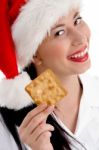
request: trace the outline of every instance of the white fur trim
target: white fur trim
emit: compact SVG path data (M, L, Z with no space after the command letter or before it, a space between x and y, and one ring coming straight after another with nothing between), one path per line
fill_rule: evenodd
M16 52L18 62L20 66L20 67L24 68L26 66L30 63L38 47L41 43L54 24L56 23L59 18L65 15L73 8L80 8L81 4L81 0L28 0L28 2L21 8L20 13L18 17L14 23L12 27L12 32L13 40L14 40L17 51Z
M3 79L0 83L0 106L2 107L6 107L10 109L14 109L17 110L27 106L28 104L29 106L32 102L32 99L31 98L27 93L25 90L25 86L30 83L31 80L30 79L27 73L25 72L23 72L23 73L19 75L13 79L7 80L8 79Z

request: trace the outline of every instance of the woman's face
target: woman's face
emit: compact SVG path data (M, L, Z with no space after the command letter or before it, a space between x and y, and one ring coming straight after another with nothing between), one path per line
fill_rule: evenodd
M56 74L61 75L72 75L82 73L86 71L90 66L90 61L88 51L89 47L90 31L87 25L82 19L80 15L78 10L72 10L67 16L60 18L58 22L53 27L51 30L50 35L49 34L39 47L37 51L37 58L41 60L42 61L41 66L42 67L45 69L49 68L53 70Z

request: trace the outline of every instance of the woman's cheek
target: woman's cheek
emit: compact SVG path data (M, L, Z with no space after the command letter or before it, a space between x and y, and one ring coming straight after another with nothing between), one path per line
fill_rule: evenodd
M48 55L55 58L56 56L56 58L59 57L63 56L66 51L66 44L65 47L63 42L60 42L54 46L49 48L49 50ZM61 43L61 44L60 45L60 43Z
M90 27L84 22L83 30L83 34L84 32L87 38L89 42L90 39L91 33Z

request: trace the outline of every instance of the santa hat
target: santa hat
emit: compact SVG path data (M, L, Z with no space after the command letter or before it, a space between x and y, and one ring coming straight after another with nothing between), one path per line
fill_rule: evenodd
M5 77L10 79L13 78L18 75L18 66L23 69L25 67L32 61L33 57L35 54L39 45L41 44L43 40L56 22L57 22L59 18L65 15L67 15L71 8L80 8L81 4L81 0L0 0L0 70L7 76Z
M81 1L82 0L26 0L1 0L0 5L1 5L0 10L0 61L0 68L8 78L14 77L14 76L18 74L17 65L19 64L21 68L23 68L27 66L31 61L38 47L42 42L45 37L50 30L51 28L61 16L66 15L69 11L69 10L73 8L80 7ZM17 59L17 64L16 62Z

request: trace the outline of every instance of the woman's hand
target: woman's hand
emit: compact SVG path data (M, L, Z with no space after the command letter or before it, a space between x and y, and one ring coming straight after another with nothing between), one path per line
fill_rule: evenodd
M49 114L51 114L54 109L54 106L48 106L45 104L41 104L30 112L28 114L23 121L19 129L19 133L21 140L29 146L34 150L53 150L53 148L51 142L50 143L51 131L53 131L54 129L55 128L51 125L46 123L46 120Z

